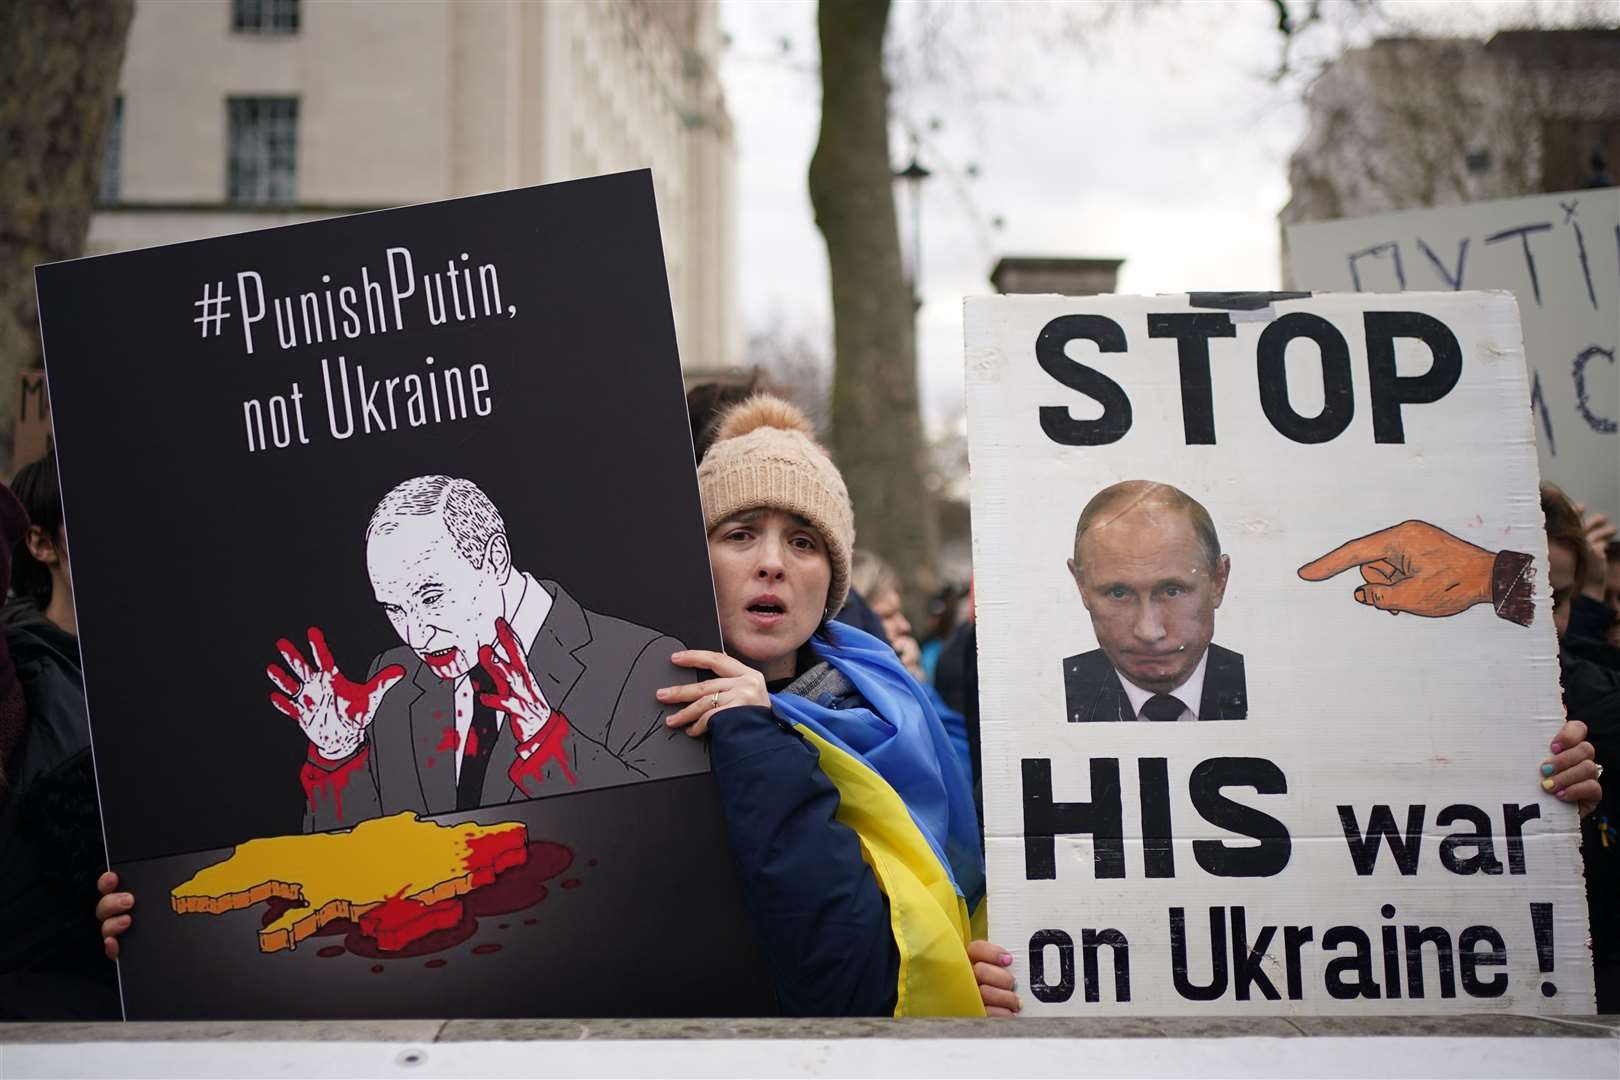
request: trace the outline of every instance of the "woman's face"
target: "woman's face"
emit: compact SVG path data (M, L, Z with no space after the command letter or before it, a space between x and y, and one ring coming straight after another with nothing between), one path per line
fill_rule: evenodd
M722 633L727 652L761 671L768 680L793 675L795 655L822 621L827 602L831 573L826 547L819 533L804 520L772 508L742 512L721 522L710 532L708 541Z

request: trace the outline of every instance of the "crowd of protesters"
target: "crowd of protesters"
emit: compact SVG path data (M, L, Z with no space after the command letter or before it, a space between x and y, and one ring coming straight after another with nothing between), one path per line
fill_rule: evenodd
M1587 515L1557 487L1544 483L1540 496L1547 527L1550 584L1553 595L1565 711L1570 720L1583 723L1601 769L1620 759L1620 547L1614 526L1601 515ZM1620 831L1620 804L1612 781L1596 806L1582 821L1582 854L1585 867L1598 1012L1620 1012Z
M1020 1008L1009 952L983 939L985 893L975 625L970 590L935 595L920 643L902 609L899 576L876 556L856 549L853 511L839 470L796 408L747 388L703 387L688 397L724 652L682 651L671 659L705 677L658 691L660 703L679 707L668 723L708 740L744 898L771 970L779 1009L789 1015L1014 1015ZM0 1018L117 1018L112 958L131 923L134 900L109 873L89 887L104 865L55 464L48 458L0 489L0 588L8 589L0 667L0 914L17 933L0 942ZM1543 492L1567 717L1540 772L1549 784L1600 790L1578 767L1612 760L1620 743L1620 545L1601 517L1588 518L1555 487ZM1600 1010L1620 1009L1616 889L1620 884L1620 807L1610 796L1581 806Z

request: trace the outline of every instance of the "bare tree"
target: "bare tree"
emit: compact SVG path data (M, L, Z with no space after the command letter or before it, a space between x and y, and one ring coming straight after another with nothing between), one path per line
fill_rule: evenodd
M778 313L765 325L748 333L744 348L745 359L772 392L791 401L806 413L824 440L831 426L830 401L831 365L825 349L808 330L793 326Z
M854 503L862 546L876 551L898 569L911 596L923 595L932 587L938 535L930 495L924 484L925 452L919 404L914 321L915 301L904 275L896 216L889 138L889 87L884 68L884 45L890 10L889 0L821 0L817 14L821 56L822 111L819 138L809 171L809 188L818 226L828 247L835 340L831 441Z
M133 10L133 0L10 0L0 4L0 151L0 470L8 473L19 373L39 366L40 352L33 266L82 254L97 187L102 145L111 112Z

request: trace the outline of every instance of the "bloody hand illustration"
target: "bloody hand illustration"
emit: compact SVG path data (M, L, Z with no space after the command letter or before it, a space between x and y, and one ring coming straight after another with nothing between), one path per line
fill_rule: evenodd
M1393 613L1405 612L1428 617L1448 617L1475 605L1493 601L1493 570L1496 554L1460 539L1424 521L1410 520L1346 543L1299 569L1299 576L1308 581L1322 581L1357 566L1365 583L1354 590L1355 601Z
M310 627L308 638L314 665L308 664L297 648L285 638L278 641L276 646L287 667L273 663L266 668L269 679L278 688L269 697L275 708L296 720L318 753L326 759L343 759L357 750L384 694L407 673L397 664L381 669L366 683L356 683L339 671L320 628Z
M479 695L482 703L511 717L518 743L526 743L539 733L550 719L552 710L531 671L524 651L505 618L496 618L496 631L500 652L489 645L480 646L479 661L495 683L493 692Z

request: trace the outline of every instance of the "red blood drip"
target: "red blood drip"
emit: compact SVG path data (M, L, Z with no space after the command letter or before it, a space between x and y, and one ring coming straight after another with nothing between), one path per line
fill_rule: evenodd
M443 720L443 712L440 710L435 710L433 714L434 720Z
M528 845L527 858L523 863L501 873L493 884L473 891L463 898L464 905L471 916L490 917L511 914L531 907L543 901L548 893L545 882L563 873L573 863L573 853L565 846L543 841L535 841Z
M444 951L463 944L477 932L478 918L503 915L534 907L549 895L545 882L566 871L574 860L570 848L538 840L514 850L492 842L475 854L469 853L468 868L478 873L473 861L490 851L488 866L498 875L493 883L476 888L463 898L429 906L403 898L403 891L356 922L346 919L334 919L315 931L313 937L344 936L342 945L326 945L316 955L328 959L346 953L369 959L406 959ZM428 914L413 927L423 932L402 942L394 934L384 943L375 931L391 905L403 912ZM273 897L266 902L261 924L267 926L289 910L307 907L307 902ZM442 910L454 905L457 910L456 918L449 918ZM540 920L531 916L522 921L525 926L536 926ZM429 961L428 966L444 966L443 960Z
M356 770L363 766L369 755L369 747L363 747L347 761L329 771L316 762L327 762L311 747L309 751L310 757L317 760L306 760L300 771L300 780L305 791L310 810L314 813L318 808L318 796L328 796L333 802L336 819L341 821L343 817L341 797L342 791Z
M302 699L304 705L310 709L315 709L316 703L312 697L306 694Z
M530 751L526 758L520 753L509 770L509 776L522 791L532 796L544 781L545 766L552 761L556 762L570 785L577 785L577 779L568 766L565 740L572 732L565 715L555 709L545 726L535 737L531 746L524 748Z
M470 728L468 729L463 750L463 755L464 759L476 757L478 752L478 742L476 728Z
M267 899L260 927L266 927L279 918L289 910L308 907L307 901L301 899L294 900L273 896Z
M436 958L425 962L423 966L432 969L443 968L447 963L446 959Z
M463 864L472 876L474 888L493 883L501 872L525 863L529 856L526 829L514 828L493 833L470 837L467 841L468 853Z
M471 951L474 955L489 955L501 951L504 946L494 943L485 943L474 947Z
M396 952L412 942L434 931L452 929L462 920L463 912L461 901L455 897L428 905L402 896L408 885L386 899L384 903L360 916L359 925L362 934L375 940L379 948L386 952Z
M434 767L436 759L431 756L426 758L424 763L426 767L430 768Z
M349 952L359 956L376 959L406 959L443 952L462 944L474 935L478 926L477 920L466 913L464 907L462 918L452 927L432 932L406 944L403 948L391 951L384 951L375 939L367 936L353 923L347 923L348 935L343 942Z
M460 737L454 726L443 729L440 741L436 747L436 751L454 751L460 743Z
M579 887L583 882L577 878L569 878L561 881L561 886L566 890L571 890Z

